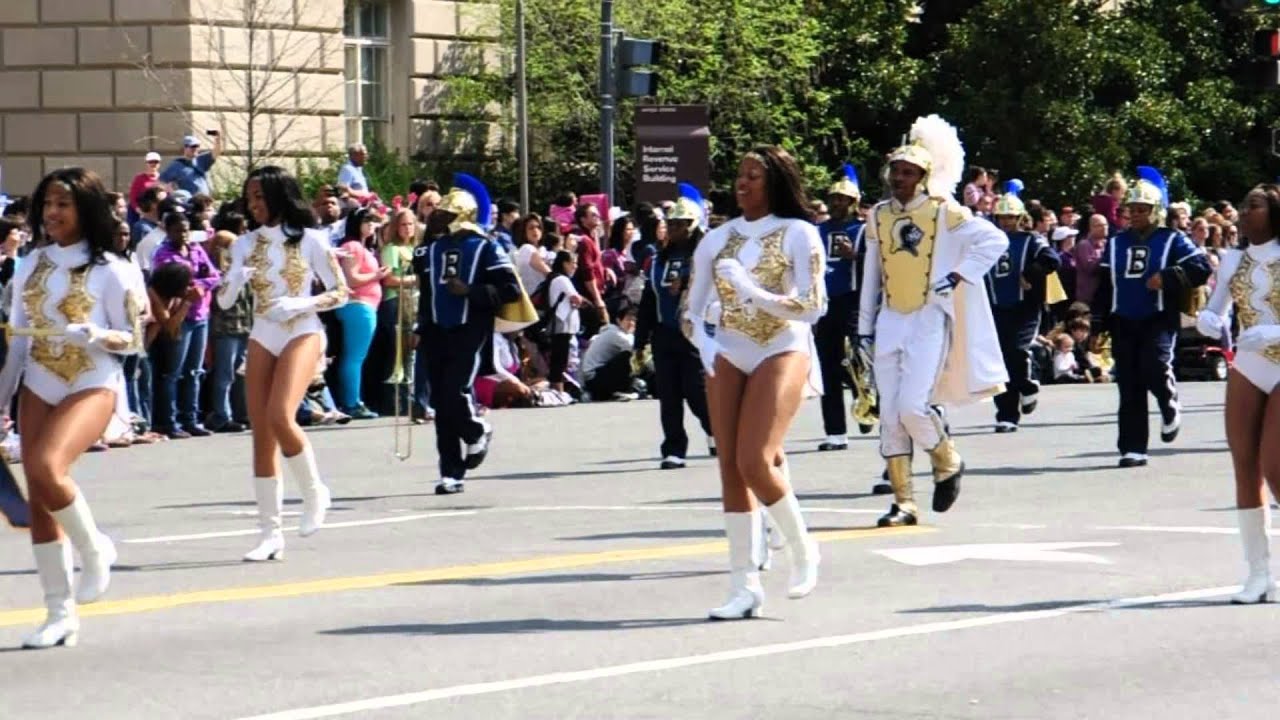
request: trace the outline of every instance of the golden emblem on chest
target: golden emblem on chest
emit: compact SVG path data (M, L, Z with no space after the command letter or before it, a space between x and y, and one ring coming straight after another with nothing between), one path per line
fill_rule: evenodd
M938 231L938 206L932 202L926 202L921 207L903 213L882 208L877 214L876 223L882 267L882 279L885 292L885 304L894 311L908 313L918 310L927 302L932 270L932 263Z
M294 297L298 297L310 294L303 291L308 290L306 283L311 271L301 255L301 242L286 242L284 246L285 262L281 273L286 283L288 295Z
M79 377L94 368L95 364L86 349L67 343L64 339L53 337L32 337L30 358L68 385ZM54 323L45 313L44 308L50 294L48 283L57 266L42 253L36 267L23 289L22 300L30 328L47 329L54 327ZM86 289L88 270L69 271L68 287L65 296L56 305L58 311L64 315L67 323L85 322L94 304Z
M721 328L734 331L761 345L766 345L787 328L787 321L743 303L732 285L715 274L713 266L714 283L721 301L722 311L720 321ZM774 294L783 294L786 274L790 268L790 260L782 250L782 242L785 236L785 228L780 228L761 237L759 241L761 246L760 255L754 268L750 271L760 287ZM716 261L723 259L736 259L749 238L733 231L724 247L716 256Z
M271 240L261 235L257 235L253 250L247 258L246 265L254 269L254 273L249 282L254 296L255 314L260 316L264 314L272 298L272 283L268 275L272 266L269 252Z
M1255 289L1253 278L1253 273L1256 267L1256 263L1251 256L1245 253L1236 271L1231 277L1228 287L1238 315L1242 329L1247 329L1257 324L1260 319L1260 313L1252 306L1252 299ZM1272 295L1276 292L1273 279Z

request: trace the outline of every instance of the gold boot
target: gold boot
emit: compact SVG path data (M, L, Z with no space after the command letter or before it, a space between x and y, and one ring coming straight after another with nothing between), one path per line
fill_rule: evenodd
M907 525L916 525L918 511L914 498L910 454L886 458L886 467L888 478L894 492L895 500L888 513L878 520L877 527L897 527Z
M955 448L954 441L949 437L944 437L941 442L929 452L932 465L935 485L932 507L935 512L946 512L954 503L960 493L960 482L964 469L964 462Z

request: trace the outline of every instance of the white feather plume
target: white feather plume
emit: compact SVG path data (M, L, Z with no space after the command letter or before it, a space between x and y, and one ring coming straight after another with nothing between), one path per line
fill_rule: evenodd
M953 198L955 190L963 178L965 154L963 146L959 139L956 128L938 115L934 114L916 119L910 130L909 140L920 144L931 154L933 165L927 183L927 191L931 196Z

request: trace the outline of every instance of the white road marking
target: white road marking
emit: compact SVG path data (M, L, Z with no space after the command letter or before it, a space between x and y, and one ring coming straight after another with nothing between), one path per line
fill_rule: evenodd
M608 666L585 670L552 673L498 681L474 683L327 705L300 708L246 717L239 720L312 720L414 705L454 698L500 693L515 690L583 682L813 650L835 648L883 640L936 634L974 628L1051 619L1073 614L1111 610L1136 606L1199 600L1226 595L1238 590L1237 586L1193 590L1081 604L1045 610L1003 613L968 619L918 624L875 631L820 637L800 641L762 645L731 650Z
M1023 561L1035 562L1111 564L1110 560L1096 555L1066 551L1079 548L1096 547L1114 547L1119 543L1107 542L1060 542L1056 543L1027 543L967 544L879 550L875 552L892 560L914 566L923 566L952 563L970 559L979 560Z
M546 512L647 511L680 512L697 511L721 513L721 506L615 506L567 505L563 506L521 506L506 508L490 508L482 510L448 511L339 522L327 522L323 528L330 529L360 527L407 522L431 518L466 516L481 514L511 512ZM259 529L240 529L214 532L127 539L120 541L125 544L139 545L201 540L258 535ZM807 507L805 513L870 514L878 515L882 511L871 509ZM217 513L249 517L257 517L257 511L231 510ZM284 531L297 531L297 526L284 527ZM300 515L300 512L285 512L284 515Z
M1215 534L1234 535L1238 534L1238 528L1205 526L1100 526L1093 529L1101 530L1173 533L1202 534ZM1274 535L1280 534L1280 530L1271 530L1269 534Z
M323 527L327 529L357 527L408 522L422 519L474 515L478 511L451 511L365 520L326 523ZM122 540L124 544L150 544L254 535L261 533L259 529L247 529L194 534L165 536ZM296 525L282 528L286 531L297 531Z

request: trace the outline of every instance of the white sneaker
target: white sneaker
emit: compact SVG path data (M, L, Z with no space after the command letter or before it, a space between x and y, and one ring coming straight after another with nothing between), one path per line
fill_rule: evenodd
M686 467L686 463L685 459L674 456L665 456L660 463L660 468L665 470L674 469L682 469Z
M1148 465L1148 456L1143 453L1124 453L1119 462L1119 467L1124 468L1128 468L1144 466Z

